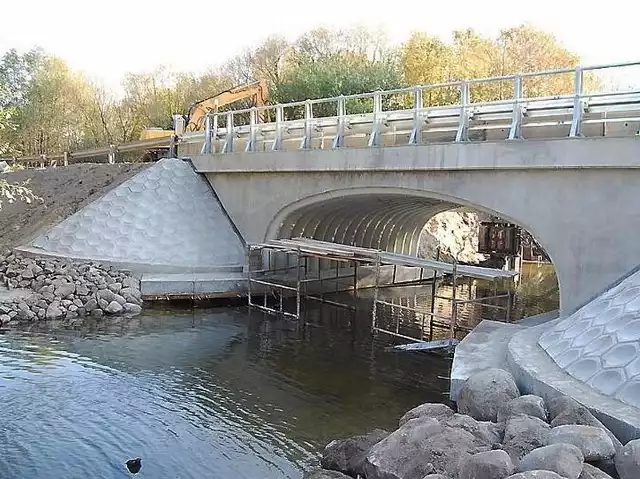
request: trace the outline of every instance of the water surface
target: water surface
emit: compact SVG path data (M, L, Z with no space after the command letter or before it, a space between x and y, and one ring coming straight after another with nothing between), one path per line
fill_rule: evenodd
M382 337L372 342L366 325L339 310L323 308L310 315L307 324L281 320L240 309L201 309L189 312L152 310L131 321L98 323L77 329L38 326L34 331L10 332L0 337L0 398L3 406L0 418L0 478L129 478L123 462L135 456L142 457L143 469L137 477L160 478L296 478L316 463L322 447L333 438L367 432L376 427L393 429L402 413L421 402L445 400L450 363L447 358L421 353L385 353Z

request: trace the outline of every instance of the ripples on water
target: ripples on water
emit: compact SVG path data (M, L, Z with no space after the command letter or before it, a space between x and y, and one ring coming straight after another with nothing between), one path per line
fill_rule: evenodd
M316 464L323 446L334 438L364 433L378 427L394 430L399 417L416 404L446 400L450 360L433 354L384 352L383 335L371 342L369 314L353 317L342 309L328 308L307 310L307 323L279 320L239 308L186 311L150 310L132 321L105 321L74 330L38 323L39 330L9 332L0 337L0 446L0 478L130 478L123 462L138 455L142 458L141 478L301 478L302 471ZM516 317L557 308L557 282L549 272L532 265L520 286ZM424 302L430 288L398 289L387 293L401 301ZM483 311L461 312L461 323L474 326ZM475 286L462 284L459 295L476 293ZM439 293L447 295L447 284L442 284ZM361 300L370 303L365 291Z
M135 456L143 457L140 478L297 478L316 461L323 446L335 437L364 433L376 427L393 428L404 411L422 402L444 400L450 360L435 355L384 352L382 343L371 343L366 319L362 325L341 311L326 309L311 312L306 326L239 310L218 309L181 312L152 310L127 323L105 322L78 331L59 329L7 333L0 337L0 398L3 404L0 419L0 478L129 478L123 462Z

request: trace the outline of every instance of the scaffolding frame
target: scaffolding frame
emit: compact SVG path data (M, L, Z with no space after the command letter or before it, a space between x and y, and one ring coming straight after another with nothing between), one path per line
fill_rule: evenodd
M468 304L477 304L505 312L505 321L510 322L513 302L512 280L517 273L491 268L465 265L415 257L373 249L332 243L304 238L272 240L247 246L248 306L270 314L279 315L297 320L301 319L301 307L303 298L355 311L355 305L341 302L326 298L325 284L332 281L336 284L331 293L358 291L358 274L364 266L373 269L373 298L371 310L371 330L374 335L381 333L400 339L418 343L404 349L436 349L444 347L452 348L458 343L457 332L468 330L458 324L459 308ZM401 305L379 298L380 290L386 287L428 284L432 285L429 311L417 306ZM381 324L380 311L382 307L409 312L421 318L419 337L414 337L400 332L401 320L396 314L395 328L390 329ZM493 294L473 299L459 299L456 292L460 277L493 281ZM397 267L420 268L419 279L396 283ZM452 297L437 295L437 279L450 275L452 286ZM448 317L435 311L436 300L451 301L451 313ZM381 284L381 271L386 265L393 268L391 284ZM448 339L433 340L433 328L448 328ZM285 310L284 299L295 296L295 312ZM509 279L507 293L497 294L498 282ZM286 256L286 264L281 266L273 263L274 253ZM322 259L336 262L335 268L321 268ZM317 271L309 270L309 258L319 261ZM352 268L348 274L341 274L340 264L351 264ZM487 303L506 298L506 306ZM319 296L310 290L310 285L319 285ZM260 269L252 269L252 259L259 260ZM257 292L262 296L262 304L255 303L254 298ZM340 280L349 280L348 287L340 289ZM425 334L427 316L429 320L429 340ZM269 302L269 296L277 298L275 306ZM432 274L424 278L424 270L431 270ZM290 257L295 259L291 265Z

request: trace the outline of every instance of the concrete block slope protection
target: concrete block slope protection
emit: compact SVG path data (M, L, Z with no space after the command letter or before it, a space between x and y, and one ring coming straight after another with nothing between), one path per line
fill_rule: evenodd
M561 369L576 379L586 384L600 393L640 409L640 272L635 272L605 293L544 332L539 339L538 343Z
M162 159L151 167L138 174L36 238L22 249L27 252L85 260L97 260L127 267L140 273L151 272L173 273L201 271L241 270L244 263L244 247L209 184L189 163L178 159Z

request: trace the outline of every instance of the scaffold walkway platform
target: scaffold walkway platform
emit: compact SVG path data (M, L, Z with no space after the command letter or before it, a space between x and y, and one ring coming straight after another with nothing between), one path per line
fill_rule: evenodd
M512 285L515 272L498 269L460 264L387 252L375 249L327 242L304 238L272 240L247 246L248 306L272 314L300 320L302 300L313 300L335 306L355 310L355 305L326 298L326 294L358 290L364 273L374 277L371 286L374 290L371 308L371 326L373 334L382 333L413 343L396 346L403 350L425 350L456 347L457 311L461 305L474 303L504 311L506 321L510 320L513 298ZM429 309L399 304L379 298L380 288L394 286L431 284L431 303ZM494 282L493 295L470 299L456 298L456 284L464 277ZM419 325L412 335L401 332L401 318L397 311L419 320ZM436 295L437 278L451 277L452 287L452 297ZM448 338L433 339L433 323L438 320L445 322L439 325L448 325ZM417 271L413 280L396 282L396 268L407 268ZM450 315L435 312L435 299L451 301ZM389 327L383 320L380 309L388 310L391 316L397 315L395 323ZM506 280L508 287L507 293L497 294L497 283ZM386 267L392 280L387 284L381 283L381 274ZM284 300L295 298L295 311L288 311ZM506 300L506 306L491 303L498 299ZM254 302L255 296L262 296L262 305ZM425 331L426 325L430 325L430 335L426 337ZM316 269L308 267L310 262L315 262ZM259 269L253 269L259 263ZM425 270L431 273L425 276Z

